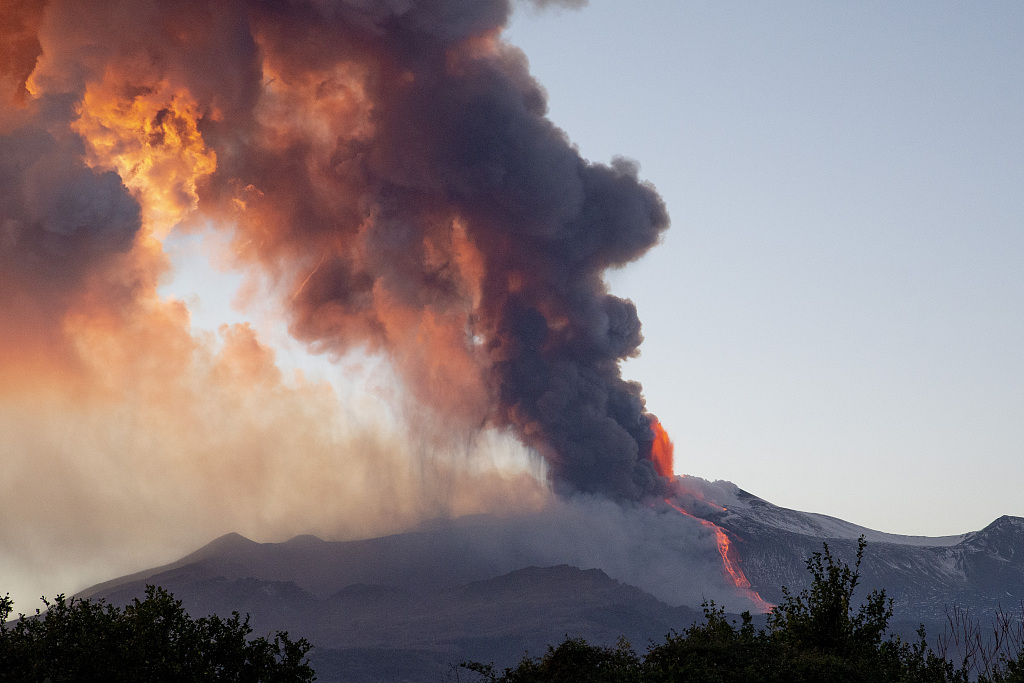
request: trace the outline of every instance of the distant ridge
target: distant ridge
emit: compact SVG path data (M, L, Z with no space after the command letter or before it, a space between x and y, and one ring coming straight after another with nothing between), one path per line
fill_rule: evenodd
M746 501L710 517L733 534L748 578L765 599L775 603L782 599L781 586L797 590L809 584L804 562L812 553L821 550L823 541L842 557L853 558L857 538L862 534L869 543L862 567L862 590L884 589L895 602L896 616L909 622L944 623L947 610L955 606L968 607L980 618L1000 608L1018 610L1024 597L1024 518L1003 515L982 529L958 535L938 537L904 536L879 532L827 516L788 510L751 496Z
M230 532L217 538L193 552L172 563L144 570L97 584L77 593L75 597L84 598L101 597L111 591L125 584L144 582L150 578L210 558L219 556L226 552L237 552L243 547L261 545L235 532Z
M312 655L319 681L375 681L379 680L438 681L450 674L452 664L468 659L511 664L526 652L542 653L548 645L569 636L586 638L588 642L612 645L623 635L639 645L663 638L670 630L683 630L698 619L698 611L685 607L672 607L637 588L611 578L600 569L583 570L566 565L522 568L503 575L449 587L415 592L399 586L352 584L322 599L291 582L211 576L193 562L147 577L172 591L191 615L237 611L248 614L256 634L286 629L293 637L306 637L316 645ZM143 585L135 579L103 591L94 589L89 593L120 605L139 595Z
M483 516L432 523L416 531L357 541L328 541L306 534L281 543L257 543L238 534L226 534L173 563L98 584L79 594L122 604L142 594L148 582L170 589L193 615L237 611L250 614L257 634L279 630L311 639L318 680L374 681L379 680L438 681L449 675L451 663L466 659L512 664L527 650L537 654L568 635L611 646L623 634L640 648L698 620L700 600L726 585L717 549L697 520L644 508L622 508L606 501L582 502L540 515L506 518ZM727 531L736 557L753 586L767 601L778 602L782 585L795 592L807 585L806 559L826 541L837 556L851 560L861 534L870 541L862 567L861 594L882 587L895 602L894 626L909 636L923 622L931 633L940 632L948 606L967 608L981 619L998 607L1015 609L1024 593L1024 518L1002 516L977 532L934 538L885 534L828 516L783 509L727 483L688 479L705 505L700 513ZM668 583L693 584L690 602L670 604L653 593ZM719 593L727 609L746 609L735 593Z

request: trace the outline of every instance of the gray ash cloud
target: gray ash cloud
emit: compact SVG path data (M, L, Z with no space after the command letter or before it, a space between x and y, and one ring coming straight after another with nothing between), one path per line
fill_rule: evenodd
M564 132L547 119L545 92L529 73L525 55L499 38L512 9L508 0L249 0L157 3L138 9L133 3L108 0L84 6L70 0L52 0L45 10L40 46L50 74L68 74L73 96L122 68L125 97L151 80L185 89L198 104L203 142L217 154L217 170L198 187L198 212L235 221L240 257L291 284L290 330L318 350L339 354L359 346L412 358L416 332L402 320L418 314L418 324L448 327L455 353L477 372L487 397L472 418L511 429L546 459L556 490L635 500L663 491L651 460L652 429L639 384L622 379L619 362L636 355L643 335L634 304L609 293L603 278L606 269L632 262L656 244L669 223L665 206L653 187L639 179L636 164L619 158L608 165L585 161ZM59 176L75 193L27 194L24 206L2 210L35 215L34 247L51 258L81 234L85 243L76 253L122 248L136 228L137 210L115 177L67 164ZM421 394L437 404L460 398L424 388ZM410 383L438 382L437 371ZM536 5L580 6L580 2L540 2ZM326 121L325 130L313 130L313 121ZM60 217L81 214L72 225Z

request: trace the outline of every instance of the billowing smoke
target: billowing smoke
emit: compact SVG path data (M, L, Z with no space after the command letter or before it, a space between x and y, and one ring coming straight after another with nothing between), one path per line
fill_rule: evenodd
M4 58L13 108L33 109L32 123L6 128L2 142L3 279L31 280L30 297L38 288L77 292L86 287L128 287L132 282L86 282L92 272L132 246L142 217L156 239L184 219L211 218L234 229L238 262L269 276L290 303L290 331L317 350L338 355L359 347L390 354L417 398L466 426L507 425L545 458L558 488L636 500L663 487L649 457L653 436L638 384L622 380L618 361L635 355L642 336L634 305L607 292L603 271L630 262L656 243L669 221L659 196L624 159L607 166L587 162L545 115L545 94L528 73L525 56L499 38L510 11L508 0L145 2L55 0L45 5L17 2L19 49Z
M75 138L70 141L58 141L43 128L27 127L0 138L0 293L5 303L6 333L17 337L30 316L54 324L95 277L130 249L141 224L140 206L130 197L119 176L112 171L100 172L85 166L80 142Z
M502 0L0 0L0 427L5 474L0 517L22 521L0 526L0 542L19 547L56 519L95 520L96 530L78 528L70 547L108 534L123 513L145 524L180 524L181 515L220 522L193 530L250 532L244 520L266 521L273 535L309 530L336 537L397 530L426 517L516 506L508 501L522 494L526 510L548 495L515 473L490 473L436 453L478 453L483 432L509 430L543 458L555 491L635 501L666 490L650 454L654 437L639 385L622 379L618 363L635 355L642 338L634 305L607 292L603 273L640 257L669 224L662 200L629 160L594 165L546 117L545 93L529 74L525 55L500 39L512 5ZM412 424L372 436L339 418L347 409L326 387L284 375L250 327L224 327L217 336L193 334L187 304L158 294L171 269L162 241L172 232L211 231L228 236L231 264L249 277L248 291L274 292L293 338L336 360L357 352L386 357L433 431ZM299 503L286 524L280 501L318 499L301 491L324 486L331 505ZM399 463L419 458L435 475L405 476ZM577 0L534 0L535 7L583 5ZM14 485L39 476L49 486Z
M553 480L566 489L634 499L659 488L649 456L652 435L638 386L622 380L617 362L635 354L642 335L634 306L606 292L603 270L632 261L655 243L668 220L655 190L638 181L635 166L623 160L608 166L587 163L545 115L544 93L528 74L523 55L496 38L509 11L506 2L474 2L334 4L328 9L262 6L253 12L254 41L264 62L252 72L281 81L266 87L253 108L211 126L220 166L208 191L225 202L245 186L257 220L242 222L251 257L285 270L304 263L293 279L293 333L318 346L338 353L361 343L395 353L426 402L447 405L453 395L472 399L448 408L471 421L487 420L510 425L547 459Z

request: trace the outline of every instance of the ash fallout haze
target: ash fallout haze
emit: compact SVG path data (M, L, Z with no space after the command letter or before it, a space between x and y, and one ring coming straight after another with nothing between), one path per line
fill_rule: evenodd
M825 7L810 4L701 6L672 2L510 2L506 0L166 1L15 0L0 3L0 572L23 610L40 594L64 591L174 557L224 532L277 541L305 532L342 540L404 530L426 520L472 513L529 514L574 500L629 509L681 493L661 419L676 441L676 470L738 484L782 505L832 514L885 531L944 535L980 527L1000 514L1024 514L1017 489L1024 478L1023 136L1024 10L1007 2L972 11L954 5ZM717 531L693 523L695 542L715 543Z

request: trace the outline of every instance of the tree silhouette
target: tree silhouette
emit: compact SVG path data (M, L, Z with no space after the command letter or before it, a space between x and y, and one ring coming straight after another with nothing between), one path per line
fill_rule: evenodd
M77 681L143 682L150 681L205 681L290 683L312 681L315 676L305 657L312 646L303 638L292 642L285 631L274 634L273 638L251 637L248 615L243 620L236 611L227 620L216 615L193 620L167 590L147 585L144 601L137 598L122 609L113 605L59 595L52 603L43 599L46 609L7 624L13 606L9 597L0 598L0 680L14 682L26 681L59 683Z

